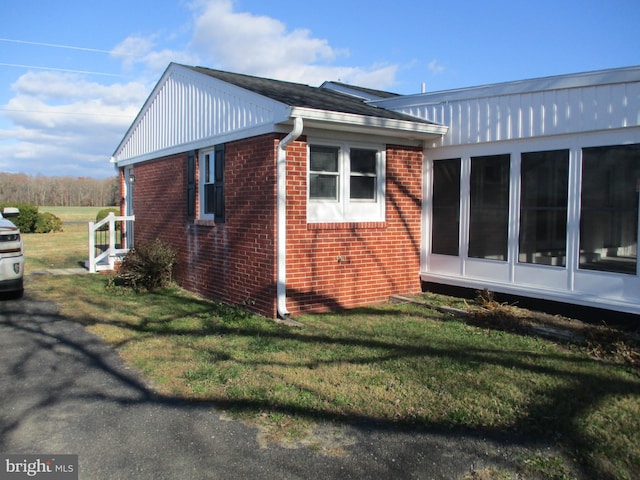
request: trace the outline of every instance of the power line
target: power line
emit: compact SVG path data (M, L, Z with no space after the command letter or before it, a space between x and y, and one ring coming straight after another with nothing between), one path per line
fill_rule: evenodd
M0 41L5 42L24 44L49 47L68 49L85 51L101 53L111 54L112 52L108 50L99 49L93 48L72 46L40 42L29 41L12 39L0 38Z
M75 73L95 75L115 77L122 77L122 75L102 72L88 71L69 69L28 65L5 63L0 62L0 66L13 67L18 68L33 69L46 70L64 72L71 73Z
M120 114L96 113L90 112L66 112L54 110L49 111L41 110L22 109L0 108L0 112L32 113L59 115L84 116L112 117L128 118L132 118L134 115Z

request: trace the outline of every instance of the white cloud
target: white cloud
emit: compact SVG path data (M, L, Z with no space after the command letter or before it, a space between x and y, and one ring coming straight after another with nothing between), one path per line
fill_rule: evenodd
M26 73L17 79L11 86L16 95L1 107L3 116L12 123L9 127L0 129L0 156L3 160L0 168L5 171L22 171L52 175L75 175L105 177L114 173L107 160L138 111L148 94L148 88L139 82L119 83L108 85L89 81L81 75L43 71Z
M91 82L78 75L53 72L30 72L21 76L11 87L17 93L3 108L5 116L9 118L16 127L53 129L89 131L94 127L120 129L131 121L148 95L148 88L139 82L119 83L108 85Z
M153 50L154 43L152 39L134 35L128 37L111 50L111 56L117 59L121 59L125 68L129 69L131 68Z
M445 71L445 67L439 64L439 62L435 59L432 60L432 61L428 63L428 68L431 73L435 75L441 74Z
M397 66L375 66L366 67L336 66L331 63L345 56L349 53L332 47L326 39L314 37L311 31L301 28L290 30L283 22L271 17L254 15L246 12L235 12L233 0L211 0L195 2L192 6L195 12L194 31L191 46L210 62L210 66L227 70L272 78L317 85L326 80L339 80L379 88L388 88L394 83Z
M77 74L43 71L37 72L28 72L17 79L11 86L18 96L22 96L57 102L75 100L100 99L104 104L119 105L140 102L148 93L148 87L141 82L117 83L107 85L92 81L88 81L85 76Z
M214 0L201 5L202 10L197 13L192 45L226 68L235 71L265 75L276 73L284 63L294 66L305 66L321 60L329 61L334 60L337 54L324 39L313 38L308 30L302 29L287 31L286 25L274 18L233 11L233 3L229 0Z
M123 66L126 70L130 70L139 65L144 67L151 71L152 74L156 75L164 70L170 62L193 64L199 62L199 56L186 50L182 51L167 49L156 50L156 45L155 36L149 37L145 37L134 35L128 37L111 50L111 57L122 60Z

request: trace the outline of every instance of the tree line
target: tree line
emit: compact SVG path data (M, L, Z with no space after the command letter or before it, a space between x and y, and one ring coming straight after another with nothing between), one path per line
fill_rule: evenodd
M110 206L117 205L120 197L119 190L119 180L117 176L105 179L99 179L84 177L51 177L39 175L15 174L0 172L0 203L24 203L39 206Z

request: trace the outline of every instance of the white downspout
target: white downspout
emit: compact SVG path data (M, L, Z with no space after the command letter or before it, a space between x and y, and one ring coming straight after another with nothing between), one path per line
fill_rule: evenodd
M303 130L303 122L301 118L295 117L294 122L293 129L285 138L281 140L277 148L277 223L276 227L277 243L277 312L281 318L287 318L290 314L286 305L286 227L287 223L286 208L286 149L289 144L297 139L301 134Z

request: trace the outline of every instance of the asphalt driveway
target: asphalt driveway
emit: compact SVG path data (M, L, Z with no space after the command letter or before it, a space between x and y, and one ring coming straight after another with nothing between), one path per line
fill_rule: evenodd
M155 479L362 479L366 478L461 479L473 471L491 467L515 472L514 458L530 445L513 439L481 438L476 433L399 431L384 425L362 424L333 428L322 425L317 432L333 448L304 447L291 448L263 442L257 429L225 418L224 411L212 404L192 403L157 395L126 367L114 351L79 325L60 316L55 305L32 300L27 292L22 300L0 300L0 452L10 454L78 454L80 479Z

